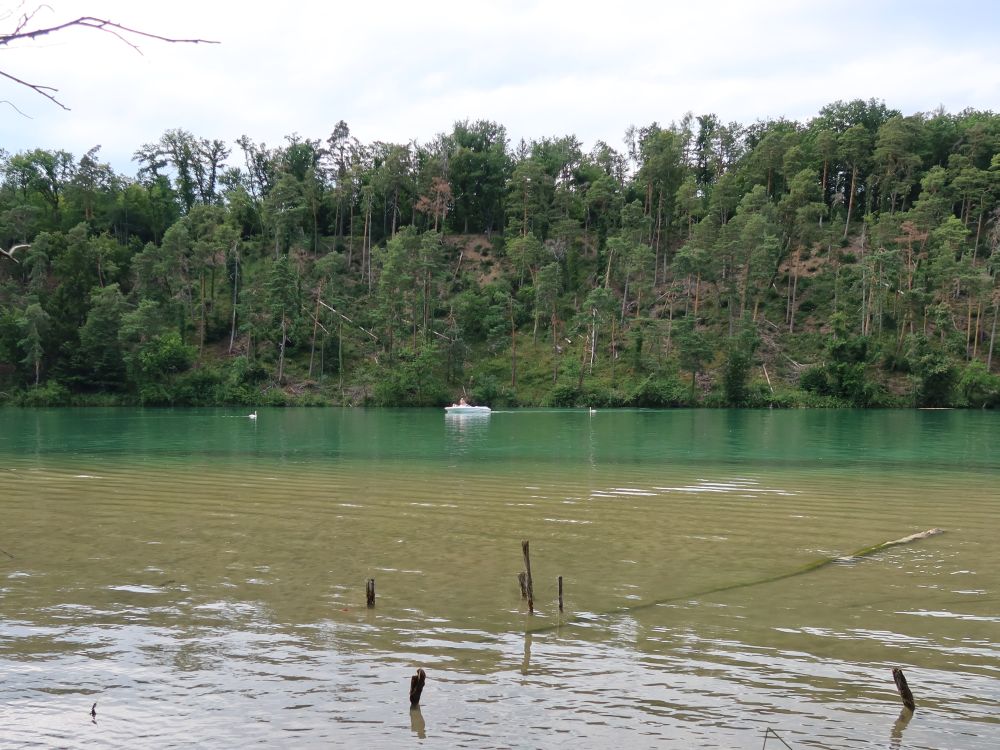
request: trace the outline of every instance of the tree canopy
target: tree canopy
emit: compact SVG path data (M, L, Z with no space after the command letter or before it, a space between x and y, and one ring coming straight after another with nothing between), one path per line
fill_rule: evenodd
M771 118L744 125L706 114L628 130L621 151L601 142L588 152L574 135L511 143L501 123L463 120L428 143L361 143L342 120L323 138L291 134L273 147L244 136L232 144L177 128L135 148L135 174L120 174L101 159L99 146L82 155L40 149L0 154L0 396L18 403L360 403L436 405L462 394L491 403L581 405L995 405L1000 399L994 349L1000 292L1000 115L977 111L901 114L880 101L832 102L806 123Z

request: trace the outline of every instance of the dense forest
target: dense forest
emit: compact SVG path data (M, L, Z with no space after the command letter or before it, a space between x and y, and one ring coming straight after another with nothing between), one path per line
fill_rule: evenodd
M496 406L998 406L1000 377L992 373L1000 291L1000 115L972 110L904 115L877 100L831 103L806 123L777 119L728 124L711 114L627 130L620 150L600 141L588 154L573 135L511 143L502 124L461 121L429 143L360 143L341 120L325 140L291 135L274 148L245 136L231 144L175 129L134 151L135 176L119 174L101 159L99 145L82 155L38 149L0 157L0 402L19 404L267 405L298 404L442 405L460 396Z

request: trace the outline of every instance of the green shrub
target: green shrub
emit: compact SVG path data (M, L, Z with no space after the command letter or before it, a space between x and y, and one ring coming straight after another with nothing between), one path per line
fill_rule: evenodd
M583 398L582 391L574 385L566 384L561 384L552 389L545 400L545 405L554 408L574 408L582 406Z
M590 387L584 389L580 396L580 401L577 405L581 407L602 408L620 408L629 402L628 394L624 393L618 389L614 388Z
M278 388L270 388L258 397L259 405L271 407L284 407L289 405L289 397L285 392Z
M799 316L807 315L817 310L817 302L812 297L808 297L797 303L797 311Z
M637 407L656 408L666 408L683 406L687 404L689 390L675 375L651 375L643 381L629 399L629 405Z
M233 358L229 366L229 379L235 384L259 384L265 382L268 377L268 372L260 362L255 360L253 361L244 356Z
M913 386L913 397L916 405L922 407L941 407L951 405L957 378L957 367L945 351L925 336L914 336L908 355Z
M144 406L164 406L173 404L173 395L167 387L161 383L152 382L141 384L138 389L138 399L140 404Z
M66 406L72 404L72 397L68 389L60 383L53 381L48 382L22 391L13 392L11 400L14 405L25 407L43 407Z
M380 374L373 391L373 402L379 406L440 406L450 402L448 389L439 373L437 350L433 347L428 347L415 354L409 351L402 352L395 366Z
M218 391L219 402L223 404L244 405L252 405L258 403L260 399L259 392L257 389L245 384L240 384L226 383L221 385Z
M201 369L185 372L178 376L173 385L173 402L178 405L195 406L210 406L219 402L223 386L221 377L214 371L207 369Z
M823 396L827 396L831 394L829 379L827 375L825 367L821 365L817 365L809 368L803 372L800 378L799 383L800 388L809 393Z
M747 406L751 408L795 408L803 404L797 392L780 389L773 391L765 382L754 382L748 391Z
M471 388L469 392L471 403L478 404L495 406L504 405L508 405L510 396L507 392L505 388L495 376L489 374L480 378Z
M990 373L983 362L976 360L968 364L964 369L958 383L958 389L962 396L964 405L975 408L994 408L1000 405L1000 377Z

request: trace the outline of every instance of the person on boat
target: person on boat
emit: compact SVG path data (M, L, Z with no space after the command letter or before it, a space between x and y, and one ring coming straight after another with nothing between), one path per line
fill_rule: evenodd
M463 407L468 405L464 397L460 397L458 405Z

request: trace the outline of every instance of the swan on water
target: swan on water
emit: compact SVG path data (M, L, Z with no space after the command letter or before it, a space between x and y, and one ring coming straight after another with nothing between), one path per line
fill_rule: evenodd
M247 415L250 420L256 420L257 418L257 414L256 409L255 411L248 415Z

